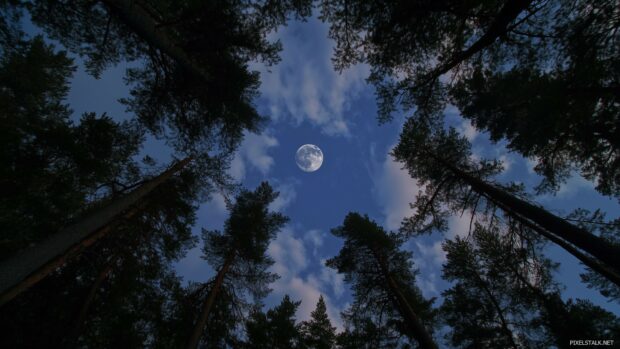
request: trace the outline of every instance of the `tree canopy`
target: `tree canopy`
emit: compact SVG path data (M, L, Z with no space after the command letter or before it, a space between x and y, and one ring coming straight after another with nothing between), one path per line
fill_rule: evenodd
M0 347L175 348L284 348L288 349L437 348L444 344L459 348L569 348L571 338L619 339L620 318L587 299L569 299L556 276L559 263L545 254L551 244L583 263L582 282L610 301L620 302L620 219L598 210L579 209L562 216L536 203L534 194L551 193L577 172L593 183L602 195L620 198L620 99L620 19L617 0L430 1L426 0L224 0L220 1L168 0L0 0L0 289ZM351 212L330 233L343 243L339 253L326 260L321 280L339 273L350 288L350 302L341 309L340 320L328 317L334 302L324 287L312 313L300 315L301 300L284 294L279 304L264 305L277 278L271 246L290 219L274 208L280 194L266 181L253 190L242 188L230 175L231 161L247 132L261 132L269 119L255 108L261 79L254 64L276 65L282 48L274 33L289 21L309 18L316 4L334 42L333 65L338 72L360 62L370 66L369 82L375 86L379 123L388 122L398 111L407 115L398 143L391 154L418 184L420 190L411 200L412 217L406 217L398 231L388 231L367 215ZM126 66L125 83L131 92L119 101L128 110L129 118L103 113L74 114L68 99L71 82L80 64L97 79L111 66ZM471 143L446 122L445 110L452 107L497 143L534 161L543 181L530 193L522 183L502 181L503 162L475 156ZM469 215L469 227L443 242L442 276L447 285L436 299L423 294L411 247L426 234L448 231L449 217ZM224 198L228 215L220 229L197 228L198 208L216 192ZM176 265L193 248L201 250L205 283L182 279ZM156 162L143 147L148 136L166 142L170 164ZM30 36L23 27L36 24L43 34Z
M536 160L536 171L545 178L539 189L554 190L576 169L586 178L597 183L597 189L605 195L618 196L619 181L618 166L619 152L617 139L619 80L619 22L614 14L618 4L614 0L593 2L583 0L565 1L466 1L462 2L438 1L327 1L322 1L322 16L330 25L330 35L336 42L333 58L336 68L342 69L358 62L368 63L371 67L370 81L376 86L380 121L388 121L399 106L413 113L415 118L441 118L447 104L457 105L463 117L471 119L476 127L489 132L493 141L508 140L508 148Z

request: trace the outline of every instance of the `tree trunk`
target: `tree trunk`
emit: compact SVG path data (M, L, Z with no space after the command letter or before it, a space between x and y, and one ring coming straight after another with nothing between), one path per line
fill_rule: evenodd
M61 266L69 259L82 251L110 232L121 220L116 218L129 218L140 211L140 203L144 198L148 194L187 165L191 161L190 157L176 163L172 167L128 194L112 201L109 205L95 211L74 224L62 229L34 246L24 249L0 264L0 306L7 302Z
M147 11L133 0L102 0L110 9L114 13L119 17L122 22L150 45L160 50L179 64L182 68L195 75L200 76L206 80L208 79L208 75L206 71L193 62L183 49L176 45L162 29L158 28L158 24Z
M426 329L420 318L417 315L401 291L398 285L392 276L387 266L385 261L379 253L374 248L370 247L371 250L380 267L389 289L396 302L396 307L403 318L412 338L418 341L421 348L428 349L437 349L438 347Z
M617 274L620 274L620 248L611 244L603 239L560 218L543 209L493 186L480 179L461 170L444 160L434 155L430 155L447 168L459 178L463 180L472 187L473 190L483 195L488 199L502 207L508 208L512 213L527 219L551 233L575 246L596 258Z
M194 327L186 348L189 349L193 349L197 348L205 326L207 322L209 314L223 283L225 276L233 262L235 257L234 250L226 259L222 267L218 272L213 285L203 304L203 307L198 319Z
M603 276L615 284L620 288L620 275L612 269L589 256L583 253L579 250L569 243L548 232L544 229L521 216L513 212L507 207L500 204L497 204L502 210L510 214L515 219L526 226L540 234L552 242L558 245L578 259L586 266Z

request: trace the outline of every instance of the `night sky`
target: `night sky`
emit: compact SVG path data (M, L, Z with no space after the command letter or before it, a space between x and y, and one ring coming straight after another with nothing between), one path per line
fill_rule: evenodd
M324 261L338 253L343 242L330 235L330 229L340 225L348 212L355 211L366 214L389 230L397 230L402 219L412 213L409 205L420 187L390 156L389 152L396 143L405 115L398 115L391 123L379 125L376 118L376 107L373 87L365 82L369 68L360 64L341 73L333 70L331 60L333 42L327 38L327 26L314 18L304 22L294 22L274 33L272 39L280 39L284 48L279 65L267 67L257 63L252 67L261 72L261 95L256 101L257 109L270 119L260 135L247 134L231 165L230 173L248 189L254 189L259 182L267 180L280 192L280 198L271 206L290 217L290 221L270 246L269 253L276 262L272 270L281 276L272 286L273 290L264 303L269 306L279 303L284 294L288 294L295 300L302 300L297 319L306 320L321 294L325 296L331 321L341 327L340 313L351 300L349 291L341 276L324 266ZM127 95L128 87L123 83L127 63L106 70L99 80L87 75L81 66L76 73L68 99L76 118L85 111L105 112L116 120L132 118L117 100ZM436 305L441 303L440 293L448 285L441 280L441 264L446 260L440 244L444 238L467 234L470 218L466 211L462 217L457 216L450 219L450 231L443 237L438 234L412 240L405 246L413 251L415 265L420 270L418 284L426 297L438 297ZM530 191L541 179L533 173L531 162L517 154L510 153L500 144L491 144L486 134L480 133L460 117L453 107L446 110L448 122L473 142L474 156L502 159L506 170L497 180L523 182ZM608 213L607 218L616 218L620 212L617 201L596 194L591 183L576 175L565 184L555 196L540 196L534 199L556 215L565 216L578 207L592 210L599 208ZM548 255L553 261L561 263L556 277L565 287L564 298L586 298L620 316L620 306L609 302L580 282L579 274L582 270L576 259L555 247L548 246ZM214 272L201 257L200 244L178 263L175 268L185 281L206 281ZM202 205L198 212L198 223L194 229L197 236L202 228L212 229L221 228L227 216L223 198L217 194L211 201ZM305 173L295 165L295 152L302 144L316 144L324 152L324 163L317 172ZM170 161L170 150L161 142L150 139L144 145L143 152L165 163ZM31 34L39 31L30 25Z

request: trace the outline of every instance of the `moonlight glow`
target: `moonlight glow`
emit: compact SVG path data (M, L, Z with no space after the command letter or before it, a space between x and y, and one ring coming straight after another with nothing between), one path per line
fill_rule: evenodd
M323 160L323 154L320 148L315 145L309 144L305 144L298 149L296 153L296 162L300 169L306 172L313 172L317 170L321 167Z

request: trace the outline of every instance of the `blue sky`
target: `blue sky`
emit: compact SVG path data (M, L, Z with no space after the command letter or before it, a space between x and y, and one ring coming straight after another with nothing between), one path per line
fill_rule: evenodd
M397 141L404 118L398 115L392 123L379 126L376 120L376 107L373 88L364 82L370 69L359 64L339 74L332 69L330 58L333 43L327 38L327 26L314 18L304 22L293 22L272 35L283 42L282 61L276 66L267 68L257 63L253 68L261 72L261 96L255 101L259 111L271 119L260 135L248 134L232 162L230 173L250 190L266 179L282 193L272 207L290 217L290 222L270 245L269 253L276 262L272 269L282 277L272 285L273 291L266 301L267 305L277 304L284 294L303 301L298 312L298 319L307 319L321 294L325 296L331 321L341 327L339 313L351 300L347 285L343 283L342 277L324 266L324 260L337 254L342 242L330 235L329 230L341 224L348 211L364 212L388 229L397 229L402 219L412 213L409 205L420 187L387 154ZM122 80L126 66L121 65L107 70L99 80L94 80L81 69L76 73L68 100L77 115L85 111L105 112L118 119L131 118L117 100L128 93ZM490 144L485 134L477 131L452 108L447 108L447 121L473 142L475 156L504 159L506 169L498 179L504 181L521 181L531 188L540 181L532 170L532 162L506 150L502 145ZM576 176L564 184L556 196L537 197L537 201L558 215L566 215L576 208L603 209L611 219L618 216L618 202L598 195L588 181ZM441 263L446 259L441 247L442 236L436 235L410 241L406 247L414 252L414 261L420 272L418 283L426 296L437 297L447 285L441 279ZM620 315L620 307L606 300L579 282L581 268L573 257L550 245L547 255L561 264L556 278L566 287L564 297L586 298ZM212 270L201 257L198 246L175 266L184 280L203 281L214 275ZM221 227L227 216L222 196L217 196L200 207L196 233L201 227L212 229ZM308 143L321 147L325 158L322 167L317 172L307 173L298 169L293 158L299 146ZM463 217L452 217L447 237L466 234L470 222L466 212ZM145 144L144 153L165 160L169 151L162 144L151 139Z

